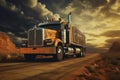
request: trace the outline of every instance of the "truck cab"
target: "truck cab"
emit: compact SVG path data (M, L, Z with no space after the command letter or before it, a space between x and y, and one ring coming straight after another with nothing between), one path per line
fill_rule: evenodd
M57 21L55 22L51 22L41 23L37 26L36 26L33 28L28 30L28 42L27 46L30 47L34 47L35 48L39 47L52 46L58 46L56 45L57 43L55 42L59 40L63 45L63 41L60 39L63 39L63 35L62 37L63 32L62 28L64 28L64 26L60 26L63 24Z

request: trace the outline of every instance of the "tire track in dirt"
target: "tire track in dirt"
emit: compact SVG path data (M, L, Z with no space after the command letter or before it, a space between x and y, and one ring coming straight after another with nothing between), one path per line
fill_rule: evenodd
M29 63L23 63L19 64L13 65L4 66L0 67L0 73L2 73L6 71L12 70L19 69L27 67L32 66L40 65L40 63L31 63L33 64ZM41 62L41 64L42 64L42 63Z

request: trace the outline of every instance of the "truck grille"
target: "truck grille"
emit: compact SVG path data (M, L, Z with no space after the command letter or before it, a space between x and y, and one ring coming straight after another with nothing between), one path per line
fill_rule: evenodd
M43 38L42 29L38 30L36 30L36 45L42 45L43 41Z
M30 31L29 29L28 36L28 46L31 47L38 47L43 45L43 29L31 29Z
M29 31L29 35L28 33L29 37L28 41L29 43L27 44L32 45L34 45L34 30Z

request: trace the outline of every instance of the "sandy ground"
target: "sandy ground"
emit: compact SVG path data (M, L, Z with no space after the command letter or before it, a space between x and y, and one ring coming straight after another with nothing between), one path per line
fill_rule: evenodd
M17 61L13 62L6 62L0 63L0 80L61 80L70 73L75 72L73 71L78 71L75 69L79 69L87 64L89 64L92 60L96 60L93 58L97 57L95 58L99 57L99 54L87 54L85 57L77 58L74 57L65 59L65 60L58 62L52 61L54 60L46 59L39 59L33 62L18 61L17 63ZM13 76L14 74L14 78Z
M54 60L48 59L39 59L34 62L26 62L23 60L20 61L19 59L18 61L6 62L0 63L0 79L3 80L120 80L120 53L108 53L104 54L88 54L84 57L80 58L70 58L63 60L65 61L57 62L52 61ZM13 76L14 74L14 78Z
M76 71L73 72L64 77L62 80L120 80L120 53L107 53L103 55L102 54L101 59L97 60L96 61L81 68Z

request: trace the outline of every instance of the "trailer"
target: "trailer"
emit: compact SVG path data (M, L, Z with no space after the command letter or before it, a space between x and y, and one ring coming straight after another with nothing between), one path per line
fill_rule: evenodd
M35 59L37 55L44 55L49 56L49 55L51 56L58 61L60 61L65 58L66 55L76 55L78 57L85 56L86 49L86 45L85 36L80 30L75 27L71 25L71 14L69 14L68 17L68 22L62 21L64 20L59 19L59 21L49 21L41 23L28 30L28 37L26 43L25 42L26 46L25 47L21 47L20 49L20 53L24 55L25 59L29 61L29 60L33 60Z

